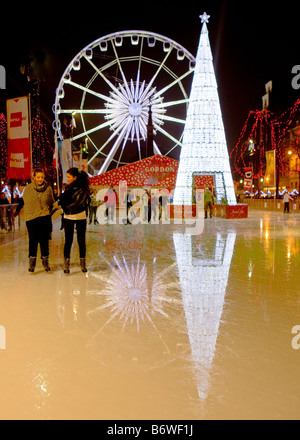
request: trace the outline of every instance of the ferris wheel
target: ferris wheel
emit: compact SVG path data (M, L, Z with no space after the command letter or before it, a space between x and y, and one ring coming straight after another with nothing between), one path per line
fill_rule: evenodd
M101 174L111 169L157 154L179 158L181 144L189 99L189 95L195 63L195 57L178 43L161 35L144 31L122 31L99 38L81 50L71 61L62 75L57 89L53 109L55 116L53 126L60 139L64 139L64 126L67 118L71 118L73 122L72 139L73 145L85 143L88 147L89 153L88 163L94 170L94 174ZM153 151L146 151L147 129L150 107L152 113L153 135Z

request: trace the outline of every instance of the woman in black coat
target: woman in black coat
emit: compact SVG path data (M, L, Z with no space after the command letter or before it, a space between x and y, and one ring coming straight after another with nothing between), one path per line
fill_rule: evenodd
M59 202L64 212L64 218L63 222L65 235L64 254L64 273L69 274L70 272L70 256L74 235L74 229L76 225L78 246L79 244L80 265L83 272L87 272L86 263L86 231L88 207L90 200L89 180L86 173L76 168L71 168L66 172L67 182L67 186L59 198Z

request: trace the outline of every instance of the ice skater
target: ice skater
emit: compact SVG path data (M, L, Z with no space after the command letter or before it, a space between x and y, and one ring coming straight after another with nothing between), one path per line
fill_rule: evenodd
M104 200L106 204L107 220L112 223L115 221L115 211L117 200L117 196L116 191L115 191L113 186L110 186L110 187L106 193L104 199Z
M290 213L290 209L289 205L290 201L294 200L293 199L289 194L287 191L284 195L283 199L284 209L284 213Z
M65 235L64 254L64 273L69 274L70 272L70 257L74 234L74 230L76 225L78 247L79 245L80 264L82 272L87 272L86 263L86 233L88 208L90 201L89 179L86 173L76 168L71 168L66 172L67 186L65 190L59 198L59 202L64 212L64 223L63 221Z
M40 244L42 263L46 271L50 273L49 260L49 240L51 239L52 227L52 223L50 214L54 201L54 197L52 189L45 180L45 172L41 169L36 169L33 173L33 180L24 190L23 198L21 199L15 215L18 215L24 205L25 213L26 227L27 227L29 239L29 266L28 271L32 273L35 271L38 248Z
M92 223L94 217L94 223L95 225L98 224L96 212L97 212L98 204L96 197L97 192L96 189L93 189L90 196L89 215L89 224L93 224Z
M206 188L204 195L204 204L205 214L205 218L207 218L208 212L208 208L210 212L210 218L212 218L212 214L214 202L214 197L212 193L209 188Z

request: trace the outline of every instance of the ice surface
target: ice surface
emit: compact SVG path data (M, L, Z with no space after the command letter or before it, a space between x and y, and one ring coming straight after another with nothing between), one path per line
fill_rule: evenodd
M59 229L59 220L55 220L50 259L52 273L46 274L39 259L34 275L27 272L28 240L21 231L11 243L7 237L0 242L0 419L157 419L228 419L245 418L298 419L300 415L300 390L299 381L300 353L292 329L300 323L300 279L299 260L300 238L300 216L251 211L247 220L207 219L203 234L196 236L188 235L183 225L88 225L87 242L88 274L80 271L77 245L74 241L70 276L62 272L63 233Z

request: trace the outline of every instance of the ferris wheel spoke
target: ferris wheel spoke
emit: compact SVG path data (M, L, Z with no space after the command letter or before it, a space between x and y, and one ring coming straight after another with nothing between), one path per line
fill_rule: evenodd
M93 133L102 129L110 125L111 123L112 122L108 121L104 123L92 128L92 129L87 130L73 137L73 141L74 141L88 135L89 134Z
M172 117L165 115L160 115L160 119L163 120L177 123L185 125L186 121L183 119Z
M144 99L144 96L147 95L147 94L152 86L155 80L165 64L172 51L171 49L167 54L164 59L161 63L151 79L142 95L141 96L140 98L141 100Z
M147 134L147 126L145 120L142 118L141 117L139 121L140 125L140 129L141 135L144 141L146 140Z
M180 100L176 101L164 102L159 102L156 106L156 108L162 108L174 106L183 104L187 104L189 101L188 97L187 99Z
M122 77L123 83L125 87L127 94L133 98L131 94L131 93L126 77L122 68L122 67L119 56L118 55L115 45L113 41L111 41L112 45L114 51L118 66L119 66L120 72Z
M112 148L109 153L102 166L100 169L99 174L100 175L106 172L109 166L112 161L115 154L121 143L122 139L122 133L120 133Z
M117 138L108 155L99 172L99 174L105 173L107 170L115 154L121 143L121 142L125 135L129 125L130 125L130 121L127 121L127 122L123 127Z
M160 133L164 135L172 141L175 142L176 145L178 145L182 146L182 143L177 139L170 134L166 131L160 126L159 125L155 125L155 127Z
M89 63L95 70L98 74L107 84L115 93L115 96L117 96L121 99L122 99L122 95L118 89L118 88L114 86L114 85L101 71L89 58L85 57Z
M133 101L133 98L126 80L125 76L123 77L125 88L124 88L122 84L119 84L120 90L122 94L122 99L127 105L128 107L128 101Z
M123 124L115 131L112 134L100 148L98 148L96 152L91 159L89 159L88 163L90 163L104 150L107 146L119 133L123 127L124 124Z
M183 145L178 143L176 144L169 150L168 151L165 155L166 156L170 155L171 154L173 150L176 150L174 149L178 147L179 144L180 146Z
M133 81L131 78L130 84L131 92L133 99L134 100L136 92Z
M135 102L137 102L139 94L139 90L140 76L140 64L137 72L136 86L135 90L134 97Z
M135 122L136 127L134 128L136 129L137 143L139 156L139 160L141 160L141 152L140 135L140 125L139 121L135 119L134 124Z
M118 168L124 151L126 144L127 143L131 128L131 126L129 126L127 130L124 138L123 143L120 154L117 164L117 168ZM132 119L131 123L132 125L133 121Z
M176 85L180 83L186 77L191 74L192 71L187 71L186 73L181 76L176 78L173 82L169 84L158 92L156 93L155 97L157 96L161 96L163 94L171 88Z
M148 101L148 105L153 105L155 101L156 102L161 102L161 99L158 99L158 101L156 101L152 99L152 95L156 92L156 88L152 88L154 89L150 89L147 94L143 93L143 98L139 98L139 100L144 102L144 104L147 104Z
M105 101L112 102L114 102L113 99L110 98L104 95L94 91L86 87L76 83L72 81L69 81L68 84L85 92L93 95Z
M155 141L153 141L153 143L154 153L158 155L162 155L162 154L157 145Z
M144 90L145 86L145 80L144 80L141 86L139 92L138 90L138 94L137 99L140 100L140 98Z
M59 114L72 114L73 116L77 114L106 114L107 112L107 110L103 109L60 109L58 113Z
M144 41L144 37L141 38L140 50L139 57L138 72L140 71L141 67L142 60L142 56Z
M113 130L117 130L119 126L121 126L125 123L130 119L130 116L121 114L120 115L116 115L116 116L110 119L110 123L111 125L110 129Z
M110 92L111 99L112 98L113 98L115 102L122 102L124 106L127 103L126 96L123 92L123 89L120 85L120 89L122 93L116 94L114 92Z

